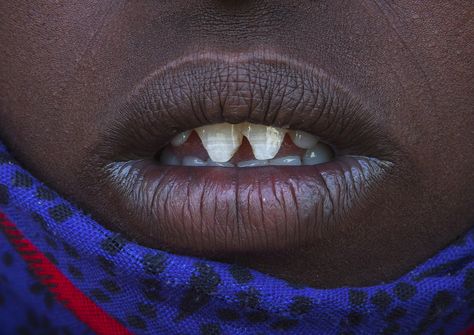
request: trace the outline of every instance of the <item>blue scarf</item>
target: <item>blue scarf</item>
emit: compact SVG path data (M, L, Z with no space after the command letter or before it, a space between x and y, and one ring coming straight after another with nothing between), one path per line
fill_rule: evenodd
M300 286L242 267L173 254L140 246L104 228L85 213L61 197L22 168L0 142L0 334L197 334L201 335L254 334L473 334L474 312L474 230L397 280L370 287L344 287L333 289L318 289Z

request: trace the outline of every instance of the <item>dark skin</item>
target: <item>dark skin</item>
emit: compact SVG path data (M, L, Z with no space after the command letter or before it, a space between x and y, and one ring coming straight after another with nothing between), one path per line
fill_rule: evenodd
M105 194L91 195L80 178L82 164L100 140L100 121L112 103L128 93L136 82L158 67L182 55L198 50L218 50L240 52L261 48L273 49L324 69L377 110L379 120L395 140L400 152L393 162L400 167L387 186L377 191L367 210L357 215L348 229L338 231L310 244L271 254L234 255L225 258L286 279L319 287L331 287L343 285L367 285L394 279L428 258L466 232L474 221L474 113L473 70L474 6L472 1L386 2L370 1L201 1L187 1L142 1L138 2L90 1L74 5L48 2L2 1L0 5L0 90L1 94L0 135L16 156L30 171L70 199L79 203L106 224L116 210ZM141 238L130 229L126 233L139 242Z

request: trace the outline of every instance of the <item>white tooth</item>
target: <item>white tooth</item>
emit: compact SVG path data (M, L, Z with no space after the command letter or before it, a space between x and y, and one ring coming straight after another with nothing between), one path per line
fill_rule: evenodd
M205 166L207 165L206 162L197 157L191 156L185 156L182 161L182 165L187 166Z
M280 165L293 166L297 166L301 165L301 158L298 156L284 156L286 157L282 157L274 159L269 161L269 165Z
M261 125L252 124L248 123L241 124L242 129L242 133L248 140L252 148L255 158L259 160L271 159L275 157L279 150L284 137L286 132L284 129Z
M211 160L215 162L228 162L241 145L243 136L240 131L240 127L237 125L226 123L218 124L200 127L195 129L208 153Z
M289 131L290 136L294 144L298 147L304 149L309 149L314 147L318 143L318 139L314 136L306 132L297 130L295 131Z
M160 156L160 162L165 165L180 165L179 159L174 155L170 149L166 148L165 148L162 152Z
M182 132L178 134L171 140L171 144L174 146L179 146L185 143L189 137L191 133L191 130L183 132Z
M235 167L235 165L231 163L227 162L215 162L211 160L208 160L207 162L207 166L224 167Z
M247 161L242 161L237 163L237 166L240 167L253 167L264 166L268 165L268 160L249 160Z
M306 165L312 165L319 164L327 162L331 160L333 156L333 154L331 150L328 145L322 143L318 143L315 148L307 150L303 159L303 164Z

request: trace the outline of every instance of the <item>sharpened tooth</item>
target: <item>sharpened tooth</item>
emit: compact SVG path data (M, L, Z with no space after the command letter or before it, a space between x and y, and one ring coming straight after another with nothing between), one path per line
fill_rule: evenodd
M217 124L200 127L195 129L200 138L212 161L217 162L228 162L241 145L243 136L240 131L240 127L237 125L226 123L220 123L222 124Z
M189 131L182 132L176 135L171 141L172 146L179 146L185 143L189 137L191 133L191 130L187 130Z
M237 163L237 166L240 167L255 167L264 166L268 165L268 160L249 160L247 161L242 161Z
M182 165L185 166L205 166L207 165L206 162L201 159L197 157L191 156L185 156L182 161Z
M268 126L253 124L247 122L241 125L242 129L242 133L248 140L252 148L252 150L256 159L261 160L271 159L275 157L279 150L285 136L286 130L280 128L276 128Z
M332 159L333 155L332 151L328 145L322 143L318 143L313 149L308 149L305 154L303 158L303 164L306 165L314 165L324 163L329 161Z
M318 142L318 140L315 136L303 131L295 130L297 131L289 131L289 134L294 144L298 147L304 149L310 149L314 147L315 147Z
M288 166L297 166L302 165L301 162L301 158L298 156L287 156L283 157L277 158L269 161L269 165Z

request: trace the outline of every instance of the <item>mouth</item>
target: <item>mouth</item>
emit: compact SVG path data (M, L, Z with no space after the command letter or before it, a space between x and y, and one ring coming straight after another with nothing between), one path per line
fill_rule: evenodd
M313 66L273 54L200 54L183 58L166 65L143 80L125 101L104 118L100 143L94 149L84 173L84 180L93 180L107 196L115 214L102 213L100 208L93 209L106 225L125 234L142 244L181 253L212 257L224 257L238 253L261 252L298 248L351 226L355 217L367 209L368 199L376 197L378 189L382 188L394 166L393 159L397 150L376 113L361 102L357 96L338 82Z

